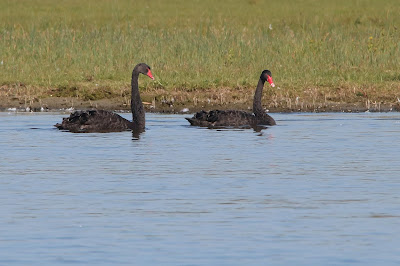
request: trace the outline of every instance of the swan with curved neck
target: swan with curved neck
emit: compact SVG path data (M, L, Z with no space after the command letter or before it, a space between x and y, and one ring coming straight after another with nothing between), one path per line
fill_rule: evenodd
M261 74L258 83L254 96L253 105L253 113L246 112L237 110L213 110L208 112L202 111L198 112L191 118L186 118L192 126L197 126L213 128L214 127L242 127L246 126L255 127L261 125L265 125L269 126L276 125L275 120L271 116L264 112L261 103L263 88L266 80L272 87L276 87L272 79L272 73L268 70L264 70Z
M62 124L58 123L54 126L61 130L65 130L76 133L103 132L118 132L127 130L144 131L145 129L145 111L140 96L138 82L139 74L143 74L146 75L152 79L154 79L149 66L143 62L134 67L132 72L131 89L131 100L132 122L115 113L103 110L97 110L77 111L73 113L68 117L63 119Z

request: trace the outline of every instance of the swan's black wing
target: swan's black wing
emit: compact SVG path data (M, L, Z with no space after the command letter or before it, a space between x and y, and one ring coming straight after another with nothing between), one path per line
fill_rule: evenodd
M112 112L101 110L90 110L86 111L76 111L66 118L64 118L61 124L58 123L54 126L61 130L67 130L71 132L78 133L101 132L118 132L132 129L132 122Z
M252 114L247 112L234 110L225 110L227 111L219 110L213 110L208 112L202 111L197 113L191 118L186 118L190 123L190 124L194 126L211 127L236 127L251 126L256 124L256 117Z
M186 118L190 123L193 126L208 127L212 128L219 127L254 127L258 125L266 125L271 126L276 124L275 120L270 116L268 114L264 114L262 117L256 116L254 114L242 111L234 110L225 110L227 111L219 110L213 110L208 112L202 111L198 112L191 118Z

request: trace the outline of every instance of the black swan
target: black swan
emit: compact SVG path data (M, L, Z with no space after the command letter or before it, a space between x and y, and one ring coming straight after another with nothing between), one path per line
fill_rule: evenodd
M270 116L264 112L261 103L262 93L265 81L268 81L273 88L276 85L273 82L271 72L268 70L264 70L261 74L255 93L253 103L253 113L235 110L213 110L208 112L202 111L198 112L191 118L186 118L192 126L197 126L213 128L224 127L250 127L254 128L260 125L266 125L271 126L276 124L275 120Z
M143 62L134 67L132 72L131 87L131 100L132 122L115 113L102 110L98 110L76 111L66 118L64 118L61 124L58 123L54 126L61 130L65 130L76 133L105 132L118 132L127 130L144 131L145 127L145 111L139 94L138 81L139 73L145 74L152 79L154 79L149 66Z

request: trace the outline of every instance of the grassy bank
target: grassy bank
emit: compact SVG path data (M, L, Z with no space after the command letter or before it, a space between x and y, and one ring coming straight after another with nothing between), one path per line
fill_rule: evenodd
M2 87L0 93L9 97L20 97L28 91L32 101L50 96L74 97L84 100L95 100L120 96L124 98L129 91L130 74L133 66L139 62L145 62L152 66L156 82L143 78L140 82L144 93L162 92L157 99L179 92L185 93L198 92L207 89L247 92L251 95L261 71L266 68L271 70L279 89L267 91L264 102L268 106L288 106L295 102L305 104L369 102L396 103L400 93L400 9L397 0L346 0L264 1L260 0L196 1L175 0L171 1L154 0L150 1L72 0L55 1L49 0L24 0L10 1L0 0L0 80Z

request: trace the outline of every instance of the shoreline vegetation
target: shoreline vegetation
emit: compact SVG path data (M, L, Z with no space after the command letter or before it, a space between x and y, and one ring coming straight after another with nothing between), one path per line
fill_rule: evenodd
M269 88L268 86L263 95L263 106L267 112L361 112L369 111L378 112L400 111L400 100L395 92L391 95L386 94L371 100L367 93L357 93L356 89L330 88L318 88L310 89L297 94L302 96L290 96L291 91L280 88ZM73 95L69 92L62 94L56 89L43 89L20 85L12 87L4 86L0 87L0 111L14 110L27 111L58 111L88 109L100 109L124 112L130 111L130 87L125 87L112 94L109 90L101 90L95 89L87 91L75 88ZM223 110L231 109L246 110L251 110L254 93L254 89L233 89L227 88L187 90L149 89L141 90L141 96L146 112L185 113L193 113L202 110L218 109ZM35 93L42 90L46 91L41 94ZM375 96L381 93L373 90ZM98 92L105 94L97 97Z
M385 111L400 111L400 7L397 0L336 0L315 0L274 2L261 0L193 1L176 0L170 1L155 0L145 2L94 0L83 1L20 0L16 1L0 1L0 110L11 108L37 110L100 108L110 110L129 110L130 94L130 73L135 63L144 62L151 66L156 81L142 79L140 92L147 111L164 112L193 112L203 109L238 109L247 110L251 107L256 83L262 70L270 69L277 87L264 89L262 105L270 112Z

